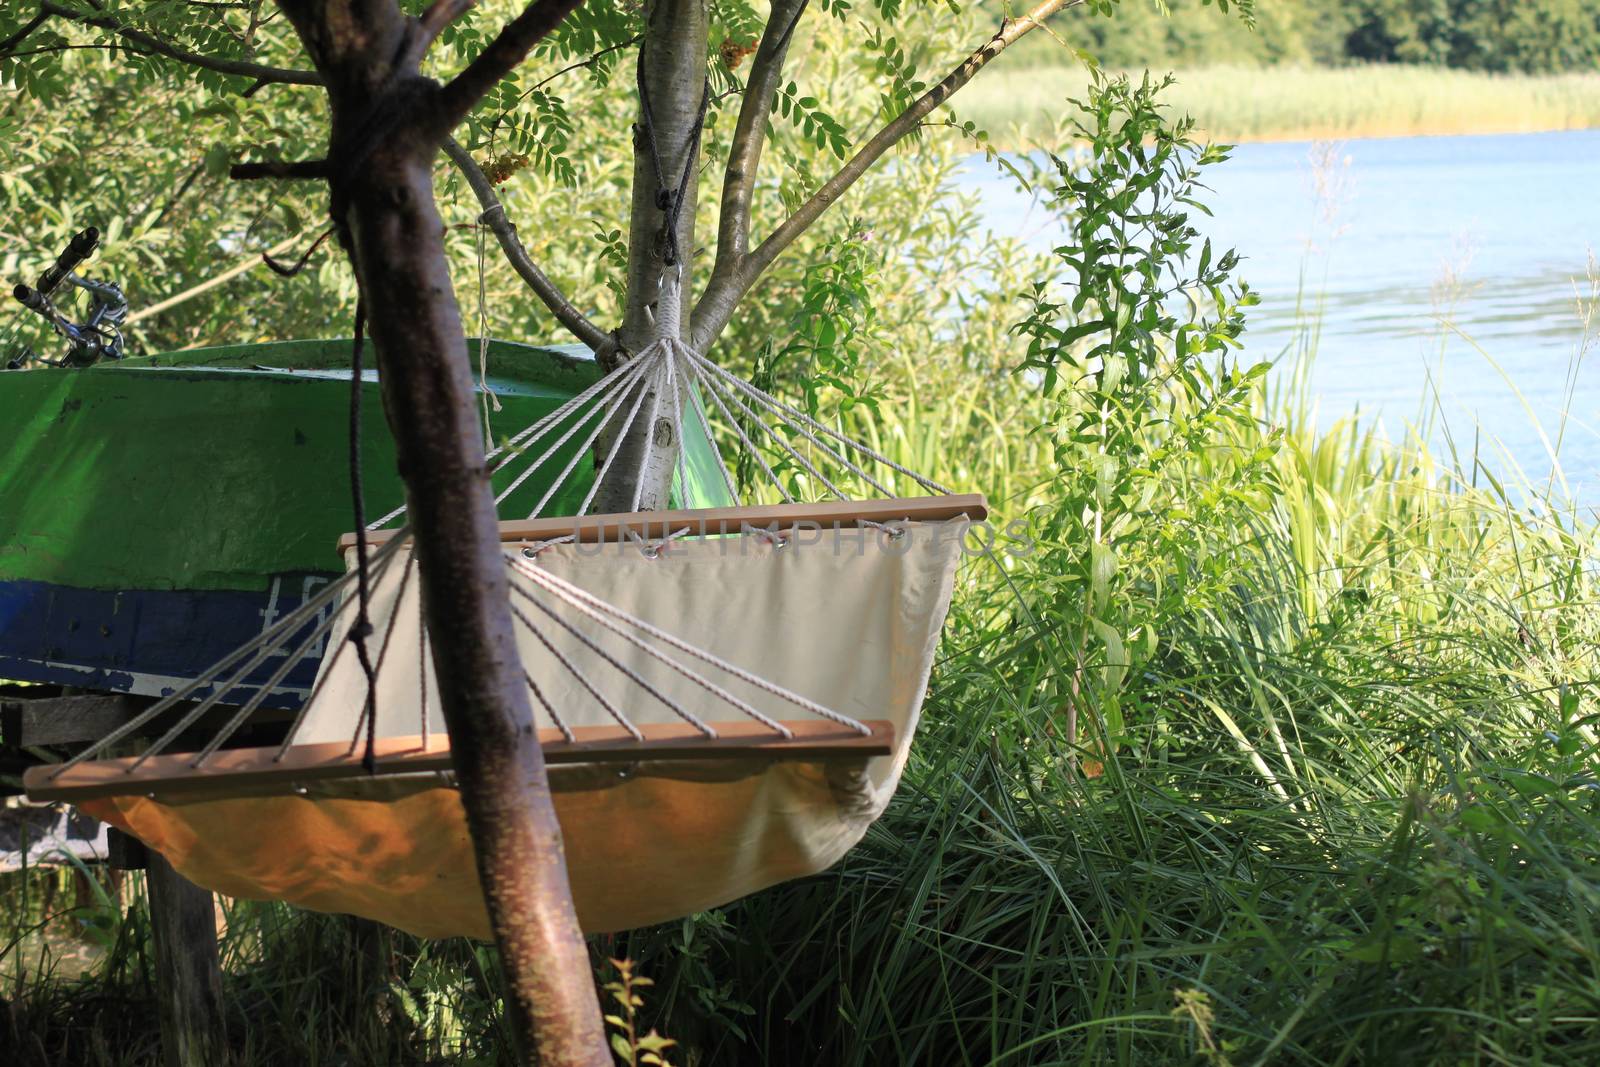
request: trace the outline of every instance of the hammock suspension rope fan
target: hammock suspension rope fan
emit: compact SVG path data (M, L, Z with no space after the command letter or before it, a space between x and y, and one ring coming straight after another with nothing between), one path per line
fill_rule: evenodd
M488 453L499 502L546 464L562 468L527 519L500 523L517 643L551 780L581 923L591 932L637 926L712 907L774 882L824 869L844 854L888 803L907 755L968 524L987 515L982 497L957 495L731 374L675 339L660 341ZM33 797L69 800L158 847L191 880L222 892L366 915L423 935L488 934L432 673L413 543L399 508L367 527L373 681L347 652L358 576L356 534L341 539L348 572L247 644L68 761L28 772ZM652 430L666 420L679 443L686 422L738 446L783 503L607 515L588 513L631 428L641 416ZM317 677L279 746L229 749L228 742L299 662L326 649ZM694 470L681 447L672 477L680 497L707 481L738 502L740 485L719 453L713 471ZM192 752L168 751L219 705L235 710ZM127 737L169 716L172 724L142 753L118 755ZM597 476L573 506L572 473L592 455ZM890 485L903 479L936 496L897 497ZM264 685L242 685L276 657L282 659ZM845 487L861 484L884 499L851 501ZM603 457L595 446L607 427L621 428ZM569 516L543 516L565 489ZM646 433L643 466L651 464L655 433Z

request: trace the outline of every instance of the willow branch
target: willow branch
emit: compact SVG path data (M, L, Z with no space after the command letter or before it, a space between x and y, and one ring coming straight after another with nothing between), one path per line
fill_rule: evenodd
M709 285L713 287L739 267L747 252L752 195L765 141L766 119L776 93L782 82L787 49L810 0L774 0L769 18L748 75L725 170L720 208L717 253Z
M582 4L583 0L532 0L520 15L505 25L495 39L458 74L440 89L435 100L433 118L442 136L454 128L489 91L520 64L536 44L557 26L565 17Z
M224 59L188 51L152 34L131 27L109 16L73 9L47 0L41 6L41 13L106 30L150 52L189 65L221 73L251 78L264 82L310 85L322 85L321 76L313 71L273 67L246 61Z
M603 354L616 346L614 339L582 313L532 260L519 237L490 181L469 153L451 137L444 141L444 151L465 177L483 210L481 218L494 234L508 262L565 328L597 354Z
M1046 19L1065 8L1079 6L1085 0L1042 0L1023 16L1005 19L993 37L875 134L845 164L751 252L740 258L735 267L726 272L720 283L714 278L695 307L692 341L702 351L708 348L726 325L741 298L783 252L892 147L916 129L922 120L961 88L1010 45L1043 24Z
M643 34L638 34L598 50L582 60L571 63L542 78L521 95L520 100L564 75L577 70L591 68L607 55L637 45L643 38Z

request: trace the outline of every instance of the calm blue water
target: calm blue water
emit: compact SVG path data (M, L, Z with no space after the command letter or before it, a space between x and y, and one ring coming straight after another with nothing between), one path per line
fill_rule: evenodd
M1396 439L1430 409L1464 454L1475 446L1496 475L1544 480L1552 470L1549 450L1562 434L1558 457L1572 492L1589 508L1600 499L1600 307L1594 314L1587 341L1576 298L1593 298L1588 272L1591 252L1600 253L1600 134L1600 130L1543 134L1356 140L1333 147L1296 143L1248 144L1210 172L1214 218L1201 223L1218 247L1236 247L1246 257L1240 273L1263 296L1246 336L1246 352L1271 359L1290 350L1297 330L1297 294L1322 307L1321 334L1311 378L1321 426L1359 411ZM976 162L962 180L981 192L991 227L1048 246L1055 234L1044 214L1010 183ZM1435 426L1431 440L1440 446L1445 435Z

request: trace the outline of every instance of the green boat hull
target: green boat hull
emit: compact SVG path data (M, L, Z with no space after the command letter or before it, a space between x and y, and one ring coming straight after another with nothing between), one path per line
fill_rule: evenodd
M0 423L10 434L0 466L0 678L154 695L170 692L297 606L343 570L334 545L354 525L348 469L349 342L335 340L232 346L137 358L76 371L41 369L0 373ZM594 383L600 372L585 350L490 343L487 427L495 441L507 439ZM364 381L362 468L369 521L398 508L404 497L374 375ZM592 463L575 453L581 432L501 504L504 518L527 516L571 462L571 474L541 514L572 514L592 481ZM706 506L726 503L709 442L695 434L686 441L689 475L684 504ZM309 686L320 656L312 656L273 694L270 704L293 704ZM256 674L262 679L277 666L269 659Z

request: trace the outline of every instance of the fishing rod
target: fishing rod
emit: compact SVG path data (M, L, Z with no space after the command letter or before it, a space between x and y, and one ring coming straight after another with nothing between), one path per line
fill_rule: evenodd
M33 288L19 282L12 294L22 306L46 319L56 333L67 341L67 349L60 359L39 357L26 347L7 361L6 369L18 369L32 362L58 367L86 367L105 359L122 359L124 354L124 342L119 328L128 312L128 301L115 282L92 280L80 277L74 271L98 248L100 232L92 225L75 235L53 264L41 274ZM55 306L52 297L64 283L88 292L94 300L88 314L82 322L73 322Z

